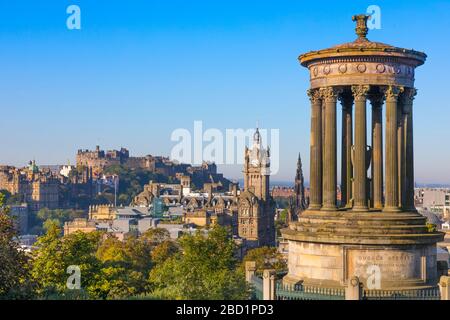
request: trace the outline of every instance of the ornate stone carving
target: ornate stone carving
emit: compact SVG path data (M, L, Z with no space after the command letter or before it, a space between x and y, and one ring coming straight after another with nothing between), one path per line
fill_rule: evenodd
M370 103L374 109L379 109L383 107L384 101L385 100L384 95L380 93L381 94L369 94L368 96Z
M413 88L405 88L403 92L400 97L401 97L401 102L404 104L411 104L413 101L417 93L417 89Z
M386 69L385 65L383 64L378 64L376 67L377 72L382 73L384 73Z
M403 111L404 113L408 113L410 112L412 107L413 101L417 93L417 89L413 88L405 88L404 92L400 95L400 102L402 103L403 107Z
M361 14L360 15L356 15L351 18L353 19L351 20L356 21L356 26L355 31L358 36L359 40L360 39L368 40L367 39L366 37L368 32L367 21L368 20L370 16L369 15Z
M385 97L383 93L376 93L372 94L369 94L368 97L373 108L381 108L384 103Z
M326 102L336 102L339 96L342 92L343 91L341 88L335 87L322 87L324 88L320 88L320 92L322 99Z
M353 102L353 95L348 91L344 91L340 96L339 94L339 98L338 98L341 103L343 108L348 108L352 106Z
M355 85L351 87L352 93L355 100L356 101L361 101L366 99L369 91L370 90L370 86L368 85Z
M358 64L357 67L358 72L363 73L367 70L367 68L365 64Z
M330 86L348 86L356 84L365 84L369 83L373 85L378 85L382 86L388 84L406 87L414 87L414 67L406 66L388 57L384 58L376 59L364 57L343 57L338 59L333 59L313 64L310 69L311 84L311 88L316 88Z
M404 91L403 87L395 86L388 86L382 89L383 91L387 102L393 102L397 101L400 93Z
M319 91L319 89L309 89L308 91L307 89L307 94L310 99L311 103L315 104L320 102L321 100L321 95Z
M350 281L350 284L354 287L359 286L359 278L357 276L353 276Z
M339 72L343 74L347 72L347 65L345 64L340 64L338 68Z
M318 67L314 67L313 70L313 74L316 78L318 74Z

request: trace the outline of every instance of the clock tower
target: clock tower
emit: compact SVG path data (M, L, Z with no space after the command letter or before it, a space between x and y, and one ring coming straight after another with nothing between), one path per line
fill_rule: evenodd
M253 144L251 148L245 148L244 177L244 192L240 194L239 201L238 215L239 223L239 237L247 239L248 247L275 246L274 209L274 203L270 193L269 185L270 177L270 148L265 149L262 145L261 134L257 128L253 136Z

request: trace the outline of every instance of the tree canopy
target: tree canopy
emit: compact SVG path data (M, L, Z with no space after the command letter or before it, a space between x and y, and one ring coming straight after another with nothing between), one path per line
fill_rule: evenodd
M234 255L235 245L226 228L215 226L207 235L200 231L193 235L184 235L180 240L180 251L176 251L153 269L150 274L150 283L153 295L163 299L192 299L196 300L207 299L223 300L234 299L244 299L248 297L248 289L242 272L236 270L237 261Z
M285 260L275 247L259 247L261 248L256 248L248 251L246 255L242 264L243 269L246 261L256 261L256 271L261 272L265 269L274 269L278 272L287 270L287 265Z
M4 194L0 192L0 259L1 263L0 272L0 299L8 299L27 298L30 296L32 288L32 284L29 280L29 257L20 249L18 243L14 240L17 235L13 220L9 214L9 209L5 205L6 198Z
M63 227L65 222L70 221L76 218L81 218L86 216L86 214L83 210L65 209L59 209L51 210L47 208L43 208L36 213L31 213L29 217L29 226L31 233L36 234L41 234L47 230L51 226L49 225L56 224L59 228Z
M112 165L105 169L104 173L110 175L117 175L119 178L119 186L117 194L117 201L118 205L129 205L135 196L142 192L144 186L152 180L164 183L171 183L177 181L172 177L168 177L164 175L152 172L148 170L140 169L132 169L122 165ZM110 188L105 190L104 194L114 195L114 189Z

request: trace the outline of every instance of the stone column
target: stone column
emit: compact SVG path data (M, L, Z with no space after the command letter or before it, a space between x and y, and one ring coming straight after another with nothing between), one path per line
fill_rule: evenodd
M450 300L450 277L446 276L442 276L440 279L439 284L441 299L442 300Z
M367 95L370 88L368 85L356 85L352 87L353 96L355 100L355 147L354 172L355 170L353 195L354 203L353 210L358 210L363 211L368 210L368 203L366 185L367 187L367 167L366 163L367 137L366 112L366 105Z
M320 97L320 93L318 89L308 90L308 95L311 101L311 118L310 153L310 198L309 209L320 209L322 205L322 102Z
M275 270L271 269L265 269L263 272L263 300L275 300L276 298L276 274Z
M322 142L322 164L325 162L325 158L324 157L325 155L323 150L323 146L325 142L325 124L326 116L325 107L326 107L324 102L322 100L321 117L322 115L321 121L322 119L321 126L321 130L322 136L321 134ZM324 169L322 165L322 170ZM323 171L322 174L323 176Z
M341 165L341 191L342 207L347 207L351 205L350 201L352 197L352 183L353 169L351 159L351 148L353 143L352 122L352 117L353 97L350 92L346 92L345 94L341 95L340 99L342 106L342 149L341 158L342 156Z
M404 164L405 162L404 137L403 124L406 116L403 112L403 102L402 95L398 98L397 109L397 141L398 153L397 157L398 161L398 194L399 208L402 209L404 201L403 200L405 193L404 187L405 187L404 180L405 182L405 173L406 173Z
M382 120L382 108L384 101L384 96L381 94L375 94L370 96L370 100L372 105L372 154L373 152L372 161L372 199L371 203L374 208L379 209L383 208L383 155Z
M403 205L405 210L415 210L414 199L414 163L413 140L413 102L414 98L417 93L417 90L413 88L409 88L405 90L402 96L403 112L405 114L403 126L404 131L404 152L405 156L404 171L404 194Z
M256 270L256 262L254 261L246 261L245 264L245 274L246 280L249 284L250 283L252 282L252 278L255 274Z
M398 186L398 161L397 157L398 153L398 148L397 144L398 140L397 133L397 103L399 94L402 88L395 86L388 86L384 91L386 102L386 136L385 151L386 155L385 164L386 168L385 177L386 184L385 191L385 204L384 211L399 211Z
M323 151L324 151L323 176L323 201L322 210L336 210L337 167L337 157L336 150L337 152L336 127L336 106L338 97L342 90L334 87L326 87L320 89L323 101L325 104L325 139Z

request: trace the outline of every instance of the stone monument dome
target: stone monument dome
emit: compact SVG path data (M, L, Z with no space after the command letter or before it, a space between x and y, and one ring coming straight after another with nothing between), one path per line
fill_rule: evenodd
M427 57L425 53L413 50L400 48L378 42L373 42L367 39L368 28L365 26L368 16L364 15L357 15L352 18L358 23L356 28L357 38L355 41L334 46L330 48L306 53L299 57L301 64L309 69L311 80L311 87L313 88L331 85L376 84L384 85L388 84L393 85L400 85L413 87L414 81L414 69L424 63Z
M444 238L442 233L429 231L426 224L426 218L418 213L414 206L413 101L417 91L414 87L415 69L426 61L426 53L396 47L368 40L367 15L357 15L352 18L356 23L357 40L326 49L308 52L299 56L300 64L310 71L310 88L307 93L311 101L310 177L310 206L299 218L282 231L283 237L289 241L288 274L283 280L287 283L300 283L326 287L344 287L353 277L358 277L367 288L371 288L371 270L379 270L380 287L375 289L392 290L418 290L437 286L438 277L436 255L436 243ZM337 148L337 120L338 100L342 111L341 150ZM341 201L337 202L338 173L337 156L341 157ZM367 125L367 112L372 112L371 123ZM367 139L369 129L371 141Z

